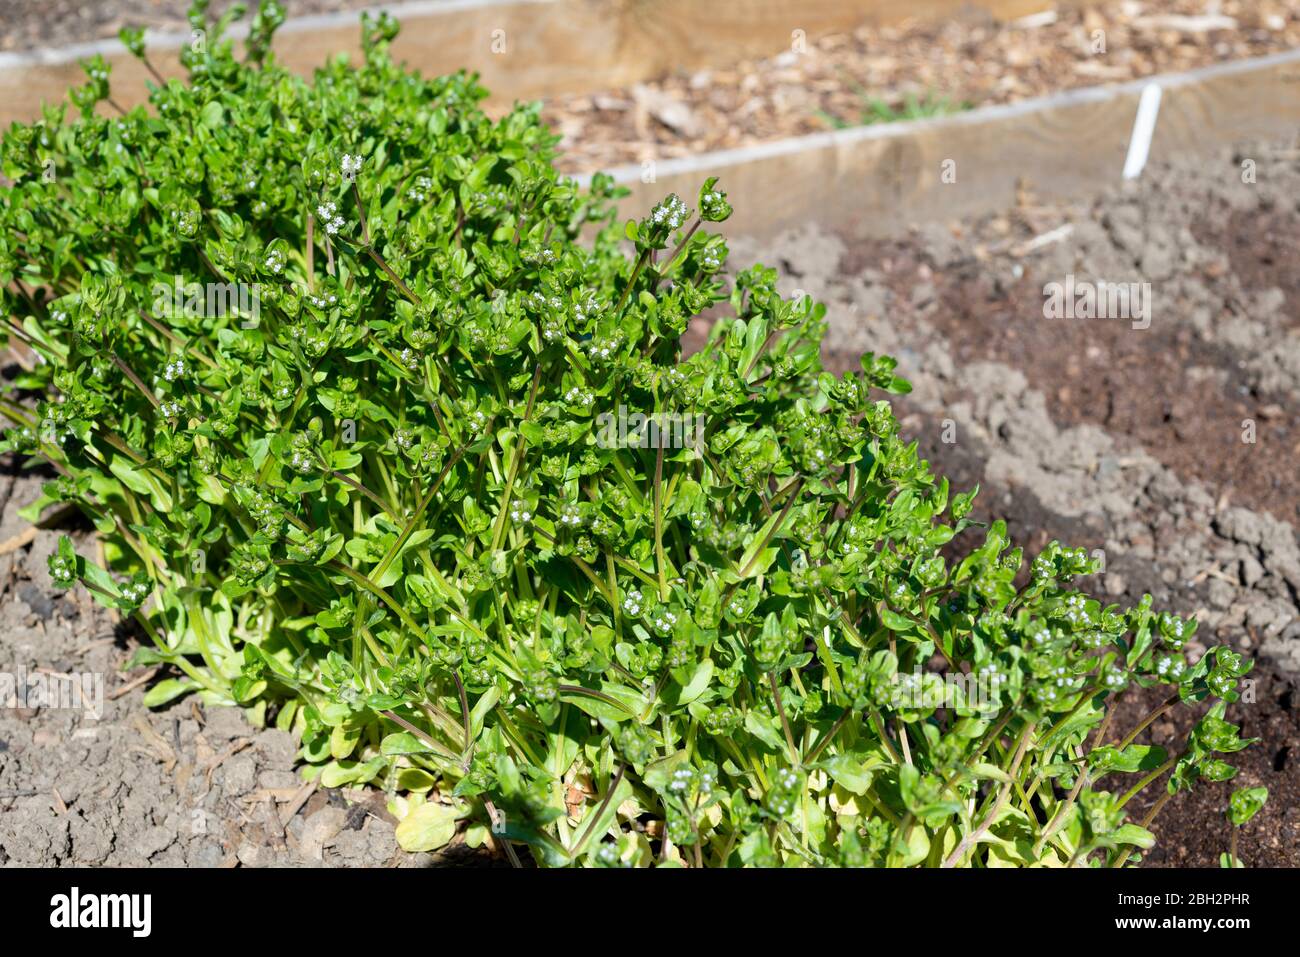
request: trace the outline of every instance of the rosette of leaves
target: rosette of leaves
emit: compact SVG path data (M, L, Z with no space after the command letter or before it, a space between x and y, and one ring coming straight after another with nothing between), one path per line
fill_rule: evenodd
M583 189L554 172L555 138L526 104L490 120L472 76L425 79L391 61L392 20L364 17L362 62L331 61L307 81L283 71L271 53L279 6L261 4L243 56L199 2L190 15L207 40L186 50L187 82L157 80L145 108L114 110L106 64L88 63L88 83L0 141L0 278L10 346L38 359L5 384L6 447L44 461L57 473L28 514L57 502L77 505L95 524L102 562L61 541L50 574L132 617L148 642L134 658L170 669L146 700L159 707L191 693L299 734L306 774L329 786L386 787L404 847L433 849L456 834L552 865L1050 865L1126 863L1152 836L1125 808L1142 789L1163 782L1167 794L1228 775L1219 757L1244 745L1223 716L1248 665L1223 648L1190 663L1183 650L1195 624L1151 609L1104 606L1072 586L1094 568L1085 554L1053 543L1027 565L998 522L958 561L947 547L957 535L980 535L969 519L975 489L954 495L901 434L885 395L907 390L890 357L866 354L856 372L832 376L820 363L825 307L778 294L776 271L758 265L726 278L727 242L707 228L732 212L715 180L617 228L605 176ZM1206 700L1219 702L1173 756L1136 740L1160 713ZM1116 698L1134 688L1161 688L1158 707L1133 729L1112 728ZM706 310L719 316L700 352L684 357L681 334ZM1120 794L1097 787L1121 774L1134 782ZM126 45L148 63L141 36Z

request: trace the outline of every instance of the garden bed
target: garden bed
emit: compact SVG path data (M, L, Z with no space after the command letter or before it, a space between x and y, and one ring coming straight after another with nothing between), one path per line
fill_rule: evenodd
M1247 865L1300 865L1300 729L1294 703L1300 665L1298 508L1295 362L1300 290L1295 286L1300 160L1288 144L1245 146L1214 161L1153 167L1143 181L1081 205L1049 204L1028 195L1003 214L880 240L849 241L825 231L802 231L763 242L735 239L733 263L759 259L782 268L786 291L802 288L828 302L832 364L848 369L864 348L894 353L916 390L896 404L906 430L957 489L981 482L975 517L1008 520L1013 537L1032 551L1052 538L1105 551L1107 570L1088 587L1123 602L1152 591L1160 605L1202 617L1205 643L1222 640L1258 660L1254 703L1234 705L1230 714L1263 743L1243 753L1237 785L1267 785L1274 797L1241 834L1240 852ZM254 730L236 710L201 710L185 702L150 714L140 684L109 700L102 721L50 710L0 713L0 861L31 863L339 864L349 866L436 862L398 852L378 793L305 792L293 772L293 745L281 732ZM29 668L106 673L106 697L149 673L116 674L134 641L78 590L57 598L44 567L57 533L41 530L0 557L0 633L5 659ZM1156 296L1151 326L1043 319L1043 285L1066 274L1150 281ZM1150 866L1214 866L1228 839L1222 811L1230 785L1217 785L1178 798L1162 813ZM15 508L36 496L39 478L9 475L0 542L24 532ZM435 863L503 863L456 844ZM1185 734L1190 716L1152 726L1155 743ZM1240 182L1240 158L1259 161L1258 184ZM1239 425L1249 417L1258 422L1257 444L1242 446ZM944 442L946 419L955 427L955 442Z
M1100 551L1106 564L1090 589L1129 604L1150 591L1160 605L1203 622L1193 654L1218 640L1259 661L1251 695L1230 712L1262 745L1245 753L1236 785L1268 786L1274 799L1243 831L1239 851L1247 864L1300 864L1300 789L1294 695L1300 669L1300 506L1293 483L1300 461L1300 413L1299 154L1293 143L1253 142L1207 161L1225 136L1285 128L1300 108L1289 85L1300 76L1300 53L1275 53L1300 22L1289 5L1261 11L1224 7L1193 27L1186 7L1175 2L1042 16L1008 26L964 27L965 42L1016 53L1015 61L986 68L944 28L909 27L887 36L899 62L880 64L869 34L813 39L810 50L737 70L731 78L689 81L707 128L742 145L733 152L665 161L654 183L639 183L639 165L619 173L639 185L626 209L634 215L671 188L690 197L708 172L720 172L744 214L727 225L737 267L759 259L780 267L786 290L804 289L830 305L829 366L843 372L866 350L896 354L916 391L896 403L906 430L957 489L981 483L975 518L1008 520L1013 537L1033 553L1053 538ZM88 528L65 515L46 515L41 528L29 529L17 511L35 497L43 479L8 459L0 483L0 644L9 668L38 683L43 675L84 674L104 682L101 714L25 705L0 712L0 863L225 866L503 863L456 840L436 858L397 851L391 811L379 789L325 790L296 774L297 744L288 733L259 727L275 714L201 707L191 698L149 711L144 693L171 674L166 666L123 671L139 636L77 590L58 592L47 568L61 529L72 533L84 554L97 547ZM808 130L778 124L804 112L772 110L772 130L742 128L775 92L741 77L805 84L830 98L812 104L821 124L843 121L852 63L871 62L866 82L894 85L923 113L932 77L953 75L957 60L979 66L960 76L972 95L941 91L945 101L985 105L955 118L768 142ZM697 117L671 113L673 81L589 98L600 126L574 126L578 101L554 100L548 108L565 133L600 148L649 147L656 164ZM1228 841L1221 814L1229 788L1219 785L1175 800L1155 825L1162 839L1147 861L1155 865L1213 865ZM1152 70L1194 69L1157 79L1167 94L1152 164L1141 181L1073 206L1059 198L1095 188L1126 144L1133 106ZM1075 279L1150 284L1151 323L1044 318L1046 284ZM1098 16L1122 56L1124 75L1038 63L1033 51L1062 53ZM1015 204L996 213L899 235L899 212L921 221L1003 206L1014 185ZM1154 723L1143 739L1162 744L1186 732L1194 714ZM738 238L810 218L820 225L766 240ZM935 182L940 159L957 162L959 187ZM1054 92L1089 79L1129 79L1125 86ZM827 73L791 77L805 59ZM701 135L687 138L704 149L727 144ZM571 169L596 160L571 150ZM1132 718L1153 701L1127 701ZM1165 15L1164 31L1139 21ZM1262 60L1218 61L1273 52ZM912 56L928 42L935 57ZM1240 15L1231 31L1218 18ZM1022 180L1046 187L1042 199Z

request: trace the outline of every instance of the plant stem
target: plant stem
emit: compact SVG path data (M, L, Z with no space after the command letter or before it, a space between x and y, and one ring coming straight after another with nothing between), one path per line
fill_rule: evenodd
M1144 730L1162 715L1180 701L1180 695L1176 692L1157 706L1116 746L1117 750L1122 751Z
M1017 750L1009 774L1010 779L1004 784L994 805L977 828L965 836L941 867L948 868L955 866L965 854L991 826L1007 801L1011 787L1028 748L1030 738L1036 726L1036 722L1031 722L1022 733Z

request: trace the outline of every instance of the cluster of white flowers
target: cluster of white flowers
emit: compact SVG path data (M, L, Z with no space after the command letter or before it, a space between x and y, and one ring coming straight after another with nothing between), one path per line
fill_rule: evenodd
M738 616L743 616L745 613L745 609L743 603L737 598L733 598L728 607L732 614Z
M562 325L553 317L548 317L544 322L542 330L542 337L547 343L552 343L562 338L564 334Z
M393 435L393 441L396 446L403 450L409 450L414 444L415 436L411 430L403 428L398 428Z
M642 612L644 608L642 593L639 590L633 589L626 594L622 607L624 614L634 618L639 616Z
M1127 679L1123 672L1117 669L1111 669L1106 674L1103 680L1106 687L1115 690L1123 688L1127 683Z
M323 296L313 294L308 296L308 302L317 309L324 310L337 304L338 300L335 294L331 293Z
M468 431L473 434L477 434L481 433L486 429L488 422L488 416L481 410L476 410L468 417L467 424Z
M186 369L185 363L183 358L178 358L168 363L164 368L163 373L164 379L169 382L173 382L185 375Z
M659 610L653 618L652 624L656 631L663 635L671 634L677 620L677 616L673 612L666 610Z
M540 291L534 291L528 296L524 300L526 306L537 311L545 311L549 309L557 310L562 308L562 302L557 296L552 296L548 297Z
M1005 680L1005 676L994 663L989 663L977 669L977 680L984 683L987 688L995 689Z
M705 269L711 272L715 272L721 268L721 262L718 256L714 250L710 249L705 251L701 257L701 263Z
M413 185L407 188L407 197L416 202L422 202L427 199L428 193L432 186L432 180L427 176L417 176Z
M592 359L607 360L617 351L621 344L621 338L617 335L603 340L594 338L588 342L587 347L588 354Z
M131 581L121 584L120 590L122 598L127 602L134 605L138 605L142 603L148 595L150 590L150 585L144 582Z
M344 177L349 178L354 177L361 170L362 164L362 157L359 155L352 155L345 153L341 159L341 172Z
M533 517L531 512L524 501L516 499L512 502L510 514L511 520L517 524L526 525L530 523Z
M312 463L310 457L305 451L299 450L295 450L290 461L290 466L301 473L306 473L310 471Z
M711 771L700 771L697 776L697 786L700 794L707 797L712 794L716 781L716 776Z
M52 555L48 562L48 567L51 577L58 583L72 583L76 577L75 566L69 563L57 555Z
M1051 670L1050 675L1054 678L1056 687L1068 687L1070 683L1069 676L1069 669L1065 666L1059 666Z
M1080 645L1088 649L1096 649L1101 647L1106 643L1107 635L1102 631L1095 629L1089 629L1079 634L1077 639Z
M285 264L285 258L283 253L279 248L274 248L267 252L264 264L267 269L276 274L280 274Z
M409 370L413 371L419 368L420 362L420 355L409 347L404 349L399 353L398 357L401 363Z
M182 407L179 402L172 400L168 400L161 403L160 410L164 417L171 419L178 419L182 412Z
M1186 662L1180 658L1175 658L1166 656L1159 659L1156 664L1156 673L1163 677L1177 679L1182 675L1186 667Z
M675 194L671 194L652 209L650 219L655 225L666 225L671 229L680 228L688 214L687 204Z
M187 209L183 210L172 210L172 221L177 231L186 236L192 236L197 231L198 223L198 215L197 211Z
M54 309L51 313L51 318L58 323L63 323L68 318L67 313L60 309Z
M599 304L595 292L591 290L584 290L582 297L574 302L573 309L574 318L580 323L584 322L599 310Z
M574 503L566 503L561 509L559 519L560 523L565 526L571 528L575 528L581 526L583 521L581 511L578 505Z
M336 204L331 201L326 201L317 206L316 214L327 234L334 235L344 226L344 221L338 214Z
M689 789L692 783L694 776L692 769L688 767L683 767L673 771L668 784L668 789L673 792L678 793L684 793Z
M1065 616L1072 624L1091 624L1092 620L1091 617L1083 606L1083 601L1080 595L1071 597L1080 599L1078 605L1072 605L1068 609Z
M564 403L582 405L584 406L589 405L594 401L594 397L592 393L584 390L577 386L572 386L564 395Z
M292 397L294 391L292 385L287 382L283 382L273 388L273 396L278 400L286 400Z

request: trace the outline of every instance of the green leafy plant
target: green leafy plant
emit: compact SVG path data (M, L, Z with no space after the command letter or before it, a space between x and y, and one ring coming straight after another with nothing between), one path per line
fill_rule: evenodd
M1244 866L1237 855L1237 837L1239 829L1256 815L1266 804L1269 793L1267 787L1249 787L1237 789L1231 796L1228 805L1227 816L1231 826L1229 851L1220 857L1221 866L1227 868L1238 868Z
M607 177L581 191L552 168L555 140L528 105L489 120L472 77L420 78L390 60L391 19L363 18L363 63L335 59L305 82L278 67L269 51L279 6L260 5L243 60L197 2L190 15L208 42L185 53L190 82L157 82L147 107L102 117L110 93L105 63L87 63L89 81L33 125L11 127L0 152L0 276L10 344L31 361L5 385L6 446L54 469L30 516L57 502L76 504L93 522L103 554L92 562L63 538L49 572L132 618L148 642L133 659L172 671L147 694L152 707L192 694L300 734L305 772L328 786L385 787L407 849L435 849L457 835L550 865L1121 865L1151 845L1150 820L1129 821L1125 805L1162 779L1166 795L1229 775L1215 755L1245 746L1222 715L1248 665L1222 647L1189 664L1182 651L1196 624L1151 609L1104 606L1071 586L1094 568L1085 553L1052 543L1028 565L998 522L958 561L949 543L976 534L969 516L976 490L953 495L903 437L884 394L907 391L891 358L870 354L842 377L821 368L824 306L778 296L776 271L757 265L725 280L726 241L701 227L728 219L732 207L710 179L692 210L675 194L619 229ZM1206 699L1218 700L1176 755L1135 741L1161 713ZM1132 729L1111 733L1116 699L1131 687L1164 689L1162 703ZM723 312L700 353L683 359L680 336L706 309ZM1122 774L1136 782L1116 794L1097 785Z

